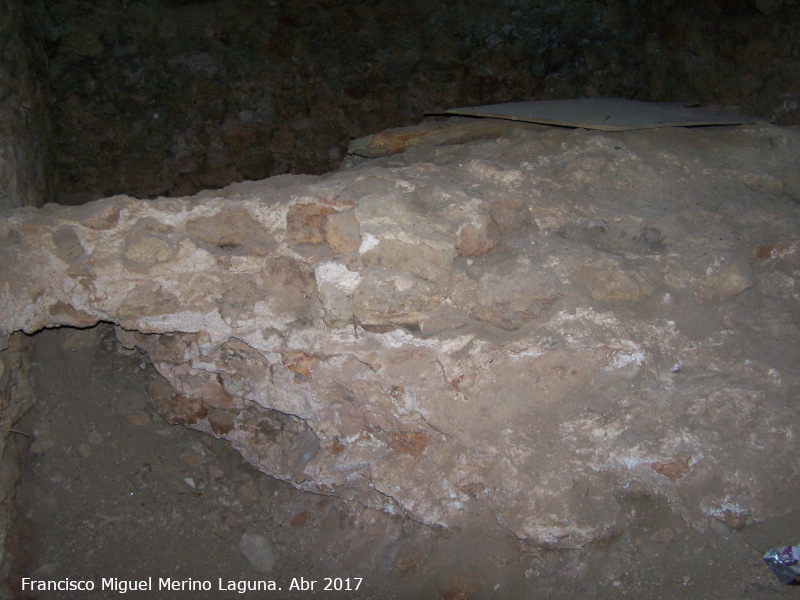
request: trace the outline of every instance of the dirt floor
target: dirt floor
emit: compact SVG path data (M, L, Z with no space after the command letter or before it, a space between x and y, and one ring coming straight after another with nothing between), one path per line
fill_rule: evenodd
M629 529L612 538L571 551L547 550L517 539L500 528L466 531L433 529L400 517L378 513L334 498L302 492L253 469L226 442L162 421L150 404L147 390L156 373L142 356L118 347L112 326L103 325L87 330L48 330L37 334L33 373L38 405L16 428L32 437L28 461L17 494L21 517L11 534L9 550L20 557L11 583L18 591L23 578L93 582L95 591L18 592L21 599L114 598L140 580L151 581L151 590L124 593L135 598L233 598L514 599L636 598L747 599L798 598L799 588L781 586L760 556L790 530L800 533L800 515L735 531L712 519L704 533L692 530L664 504L657 504L649 497L630 501ZM239 591L260 581L281 589L267 592ZM184 591L167 591L162 586L167 577Z

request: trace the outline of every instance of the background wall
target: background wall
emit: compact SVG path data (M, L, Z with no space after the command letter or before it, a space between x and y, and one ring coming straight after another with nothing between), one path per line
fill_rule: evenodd
M385 129L419 122L425 113L459 106L533 99L615 96L654 101L698 100L717 105L741 105L744 110L786 123L798 123L797 99L800 95L800 4L786 0L699 0L694 2L506 0L397 1L313 0L272 1L86 0L41 0L28 10L49 57L47 103L54 128L53 147L62 201L71 202L123 192L139 196L182 195L244 179L258 179L281 173L319 173L337 167L350 139Z
M51 137L50 121L47 115L43 91L46 87L46 60L43 49L32 30L30 18L25 15L22 4L13 0L0 0L0 207L41 206L44 201L53 199L55 171L49 163L50 157L47 151L47 144Z

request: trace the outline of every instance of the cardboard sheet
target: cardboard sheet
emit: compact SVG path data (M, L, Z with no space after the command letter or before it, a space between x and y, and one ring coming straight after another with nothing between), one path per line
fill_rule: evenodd
M678 126L732 125L765 121L761 118L725 112L716 109L691 107L678 103L657 103L611 98L532 101L450 109L445 114L506 119L551 125L611 131L618 131Z

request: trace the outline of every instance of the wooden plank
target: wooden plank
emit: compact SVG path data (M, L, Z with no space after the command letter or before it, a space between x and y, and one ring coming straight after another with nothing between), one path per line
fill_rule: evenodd
M445 121L427 121L415 126L391 129L350 141L347 153L370 158L401 153L413 146L423 143L434 145L456 144L483 139L488 139L501 136L511 128L520 127L521 124L499 119L452 118Z

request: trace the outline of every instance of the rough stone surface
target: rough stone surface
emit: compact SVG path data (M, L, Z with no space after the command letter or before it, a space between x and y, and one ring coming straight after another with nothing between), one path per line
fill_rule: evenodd
M58 325L86 326L99 320L115 322L121 343L145 351L164 379L152 396L164 418L228 439L252 464L302 489L341 497L433 526L472 526L497 521L515 536L553 547L572 547L611 536L624 527L629 499L656 496L699 530L715 518L733 527L781 516L796 505L798 360L796 355L800 234L800 134L796 129L757 125L733 128L668 130L603 134L578 130L517 131L493 141L451 147L415 148L413 153L361 164L318 178L285 176L179 199L142 202L119 196L81 206L6 211L0 221L0 335ZM361 242L347 253L337 220L355 218ZM470 225L491 243L465 243L464 228Z

